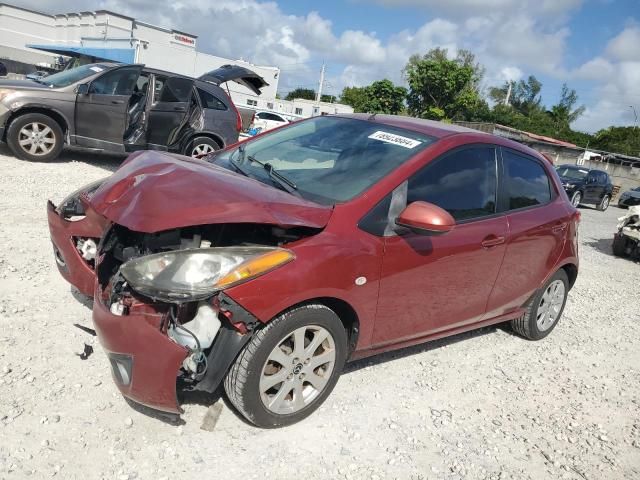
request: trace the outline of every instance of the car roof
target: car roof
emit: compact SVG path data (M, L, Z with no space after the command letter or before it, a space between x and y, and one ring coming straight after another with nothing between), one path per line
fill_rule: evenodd
M436 121L405 116L380 114L372 114L357 113L353 114L339 114L338 117L351 118L373 122L414 131L436 138L443 138L454 134L467 133L490 135L490 134L457 125L440 122Z
M457 125L437 121L397 115L353 113L355 114L338 114L337 117L346 118L350 118L372 122L421 133L436 139L440 139L456 135L469 135L472 139L485 138L489 138L491 143L515 150L527 155L536 157L552 165L551 161L539 152L526 145L504 137Z

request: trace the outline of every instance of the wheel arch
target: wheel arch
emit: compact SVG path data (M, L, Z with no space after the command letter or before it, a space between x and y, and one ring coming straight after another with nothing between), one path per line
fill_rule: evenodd
M348 341L349 355L354 352L358 344L360 329L360 321L356 311L347 301L334 297L314 297L292 305L283 311L277 314L274 318L279 316L286 311L301 306L315 304L320 304L334 311L341 321L347 333Z
M48 116L58 123L62 130L65 137L66 137L69 131L69 123L64 115L55 109L39 106L25 106L11 113L10 117L6 120L6 126L2 140L6 142L6 136L10 125L14 120L23 115L36 113Z
M574 284L577 279L578 271L578 266L572 263L566 263L559 268L563 270L564 270L569 280L569 289L573 288Z

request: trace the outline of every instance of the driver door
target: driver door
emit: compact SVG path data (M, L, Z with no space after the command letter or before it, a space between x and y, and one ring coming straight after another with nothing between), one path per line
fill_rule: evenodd
M75 138L76 145L112 151L124 152L124 136L128 123L128 113L130 100L143 67L142 65L135 65L112 69L94 80L89 85L87 94L78 94L76 98L75 121Z
M505 215L497 213L497 161L496 150L492 145L463 147L432 161L408 179L406 205L416 201L427 201L446 210L457 220L453 230L443 235L427 236L406 231L385 238L385 244L378 306L372 343L377 346L415 339L479 321L483 317L504 256L508 225Z

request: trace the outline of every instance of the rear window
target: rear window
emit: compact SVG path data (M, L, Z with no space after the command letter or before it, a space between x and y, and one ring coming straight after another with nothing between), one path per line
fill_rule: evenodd
M508 201L508 207L510 210L534 206L547 203L551 200L550 181L544 169L540 163L533 159L520 155L508 150L503 150L503 158L505 173L505 184L506 194Z
M213 109L218 110L227 110L226 105L222 101L212 94L202 89L198 88L198 93L200 97L202 104L203 108Z

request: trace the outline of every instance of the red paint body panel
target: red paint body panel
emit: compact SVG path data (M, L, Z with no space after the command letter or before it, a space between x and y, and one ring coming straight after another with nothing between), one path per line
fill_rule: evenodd
M151 233L186 226L223 223L261 223L279 225L284 227L301 226L320 228L325 226L333 209L294 196L270 186L200 160L152 151L148 151L129 159L92 195L91 204L95 211L113 222L138 232Z
M390 344L479 321L485 313L486 304L500 270L505 251L504 243L488 248L482 246L482 241L491 236L504 238L507 234L507 222L504 216L454 226L453 231L441 236L426 236L411 234L386 238L378 310L373 341L374 345Z
M73 237L87 237L100 238L108 223L105 218L97 214L85 204L86 217L77 221L67 221L57 213L53 204L48 201L47 212L50 233L56 254L63 258L64 266L57 261L58 269L63 277L83 294L91 297L94 293L95 273L82 257L76 248Z
M162 315L149 307L136 311L132 308L131 314L124 316L113 315L104 305L99 290L95 296L93 310L93 321L100 343L107 352L128 355L132 357L131 383L127 386L115 382L123 395L141 404L170 413L181 413L176 394L176 380L182 361L187 357L187 349L171 341L160 329Z
M344 222L334 221L341 216L336 213L322 233L287 245L296 255L295 261L251 281L226 290L225 293L262 321L267 322L284 310L299 303L319 298L336 298L349 304L355 311L360 321L360 332L358 345L368 345L372 334L378 295L379 278L384 244L382 239L359 230L354 223L349 225ZM355 279L359 277L365 277L368 281L362 286L355 285ZM336 212L340 211L342 207L337 205Z

